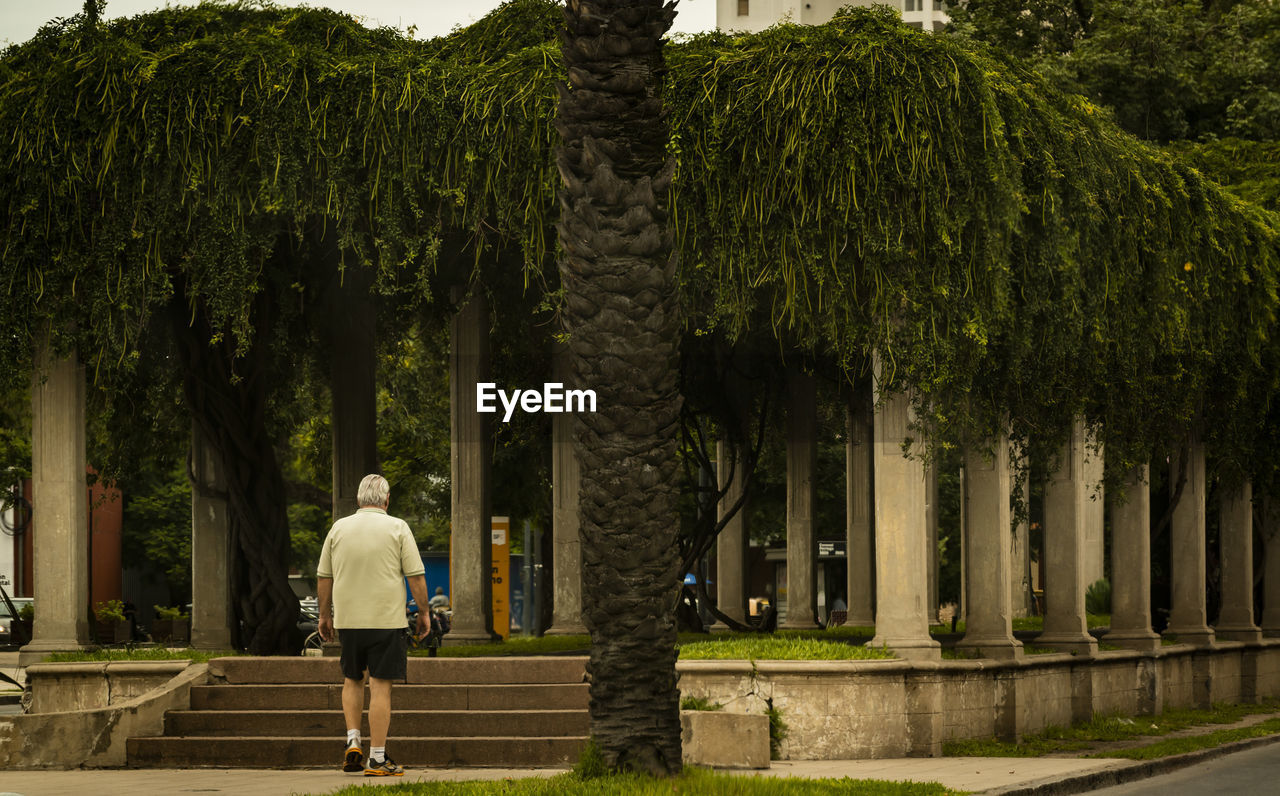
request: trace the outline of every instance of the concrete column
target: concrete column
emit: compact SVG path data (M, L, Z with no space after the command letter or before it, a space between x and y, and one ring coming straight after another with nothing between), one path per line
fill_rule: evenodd
M875 565L873 535L873 451L872 438L873 420L871 396L859 389L852 399L846 415L846 507L847 529L847 586L848 626L870 626L874 624Z
M749 542L745 504L729 519L716 540L716 584L717 608L728 617L742 624L746 623L747 554ZM721 439L717 443L716 464L718 487L725 492L718 505L719 518L723 518L744 493L745 485L744 464L739 456L735 456L729 443ZM728 628L722 623L716 622L715 628Z
M378 470L376 443L376 305L370 293L371 269L355 267L346 269L336 290L331 332L331 361L332 509L334 521L357 510L356 492L363 477Z
M1111 507L1112 533L1111 568L1112 574L1111 607L1112 613L1110 630L1104 637L1104 641L1120 647L1148 651L1160 649L1160 637L1151 628L1150 581L1150 505L1149 466L1143 465L1126 476L1124 502L1114 501Z
M928 531L928 593L926 611L929 624L938 624L940 564L938 553L939 525L939 485L936 463L927 464L925 469L926 485L926 524Z
M1086 477L1087 444L1083 418L1075 418L1071 435L1062 448L1059 465L1046 484L1044 510L1045 518L1044 541L1046 561L1044 631L1035 643L1041 646L1084 654L1096 654L1097 643L1088 632L1085 607L1086 575L1084 570L1085 544L1085 526L1090 490Z
M192 595L191 644L196 649L231 649L233 615L230 587L231 554L229 521L226 493L227 487L221 461L198 426L192 422Z
M546 635L582 635L588 632L582 619L582 564L579 513L580 465L575 452L572 429L573 415L562 412L552 417L553 521L553 561L554 589L552 626L546 630Z
M548 635L583 635L589 633L582 619L582 563L579 513L580 465L574 449L573 414L561 413L552 416L553 574L553 613L551 626L544 633ZM556 380L563 383L570 380L566 348L558 346L553 355L553 369Z
M1254 621L1253 601L1252 484L1246 482L1238 487L1225 489L1221 499L1219 528L1221 572L1221 607L1215 631L1216 639L1255 642L1261 640L1261 631Z
M32 393L32 533L28 536L34 548L33 593L37 610L31 642L20 650L20 666L41 661L48 653L84 649L89 639L88 543L85 420L85 373L74 351L61 359L53 350L47 333L36 344Z
M461 306L451 322L450 372L451 406L451 600L453 608L453 627L446 639L451 643L487 643L493 639L491 593L491 520L489 482L491 458L489 415L477 413L476 385L489 379L489 319L486 298L478 286L468 298L464 288L454 288L453 301Z
M1213 644L1215 632L1207 625L1206 600L1205 460L1203 444L1194 435L1189 441L1185 468L1180 464L1183 453L1176 453L1171 459L1171 483L1176 484L1181 471L1185 469L1185 482L1180 499L1173 513L1171 525L1171 609L1169 625L1166 632L1177 637L1179 642L1205 646Z
M1265 542L1264 559L1262 632L1267 637L1280 637L1280 501L1269 497L1263 500L1263 520L1265 524L1262 533Z
M929 636L927 604L928 531L926 521L926 487L923 463L919 459L904 457L902 446L911 432L913 412L908 395L898 393L878 396L874 425L874 519L876 551L876 634L870 646L888 646L900 657L907 659L939 659L941 645ZM877 393L880 382L880 362L878 356L875 362Z
M1088 488L1088 500L1085 506L1083 571L1086 587L1105 577L1105 543L1104 538L1105 516L1105 493L1104 486L1105 452L1093 433L1089 432L1086 439L1085 482Z
M1012 616L1016 618L1032 615L1031 601L1029 526L1029 510L1024 509L1022 516L1013 529L1011 540L1011 560L1010 595ZM1021 483L1021 502L1024 507L1030 507L1030 477L1026 474ZM1024 458L1020 472L1028 473Z
M786 428L787 440L787 615L782 627L789 629L813 629L818 627L816 619L816 590L815 586L816 552L814 517L816 498L815 479L817 463L816 426L816 384L813 376L793 365L788 368L787 381L788 396Z
M991 451L990 456L983 448L970 448L965 451L965 488L964 507L967 534L966 577L966 633L956 648L976 652L980 657L1006 659L1021 657L1023 644L1013 638L1009 590L1011 550L1008 540L1011 529L1009 443L1007 436L1003 435L983 445Z

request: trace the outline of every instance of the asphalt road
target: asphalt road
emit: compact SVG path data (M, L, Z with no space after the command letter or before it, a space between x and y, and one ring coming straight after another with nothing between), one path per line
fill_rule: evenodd
M1239 796L1280 793L1280 744L1269 744L1253 749L1231 754L1170 773L1128 784L1098 790L1093 793L1111 796L1210 796L1216 794Z

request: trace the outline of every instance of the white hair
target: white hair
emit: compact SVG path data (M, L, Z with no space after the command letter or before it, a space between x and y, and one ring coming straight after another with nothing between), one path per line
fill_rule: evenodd
M383 476L376 474L369 474L362 479L357 492L357 504L362 507L387 507L390 489L387 481Z

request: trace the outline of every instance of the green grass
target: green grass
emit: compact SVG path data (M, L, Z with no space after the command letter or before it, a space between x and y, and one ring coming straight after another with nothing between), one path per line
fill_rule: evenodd
M589 635L554 635L541 637L514 636L504 642L472 645L445 646L438 649L438 657L480 657L540 655L581 651L584 655L591 645ZM409 654L416 657L427 657L427 650L418 650Z
M891 782L874 780L833 779L817 780L810 779L738 776L688 768L680 776L668 779L658 779L632 774L620 774L584 780L571 773L548 778L530 778L484 782L429 782L392 785L366 785L352 786L333 792L335 796L382 796L386 794L412 794L452 796L488 796L493 793L508 796L669 796L674 793L697 794L701 796L772 796L779 793L800 796L833 796L854 793L872 796L946 796L965 792L949 790L937 783Z
M1167 739L1151 744L1134 748L1099 753L1089 756L1100 758L1122 758L1136 760L1148 760L1210 748L1214 748L1224 744L1259 737L1280 734L1280 718L1273 718L1250 727L1221 730L1201 735Z
M190 659L194 662L206 662L213 658L242 655L247 653L225 650L170 649L162 647L138 647L133 649L121 648L103 648L91 651L73 652L58 652L49 654L43 661L52 663L67 662L151 661Z
M681 644L680 651L680 660L707 660L734 659L757 660L864 660L894 658L894 654L885 649L851 645L840 641L828 641L796 636L770 637L734 637Z
M1016 617L1011 620L1012 631L1035 632L1043 632L1043 616L1029 616L1027 617ZM1111 622L1111 614L1086 614L1088 628L1109 627ZM929 626L931 633L940 634L948 634L952 632L950 623ZM965 621L958 621L954 633L966 633L966 625ZM874 632L874 628L870 629Z
M783 631L776 634L732 633L719 634L681 633L678 641L681 659L814 660L859 660L893 658L892 652L853 645L849 642L860 637L867 629L839 628L832 631ZM517 656L579 651L586 652L591 644L588 636L514 637L503 643L462 646L448 646L438 649L441 657ZM428 655L424 649L410 654L420 657Z
M713 702L706 698L691 696L686 696L681 698L680 707L681 711L722 711L724 706L720 703Z
M944 745L944 754L951 756L1031 757L1063 752L1087 751L1094 743L1125 741L1145 737L1155 737L1198 726L1233 723L1248 716L1280 711L1280 701L1269 700L1259 704L1234 705L1222 704L1210 710L1171 710L1157 716L1141 716L1129 718L1117 716L1096 716L1088 722L1068 728L1051 727L1040 733L1025 736L1021 743L1016 744L993 740L975 740L951 742ZM1211 740L1199 741L1192 739L1169 739L1166 743L1183 742L1202 744L1191 748L1214 746L1227 741L1212 741L1213 737L1224 732L1233 733L1242 731L1233 729L1200 736ZM1097 756L1127 756L1119 752L1106 752ZM1271 719L1258 726L1268 725L1280 719ZM1259 732L1246 738L1272 733Z

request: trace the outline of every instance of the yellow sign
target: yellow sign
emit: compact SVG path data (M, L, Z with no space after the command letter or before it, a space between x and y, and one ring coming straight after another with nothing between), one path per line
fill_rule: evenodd
M491 590L493 630L505 640L510 636L509 575L509 564L510 560L509 543L510 517L492 517L491 522Z

